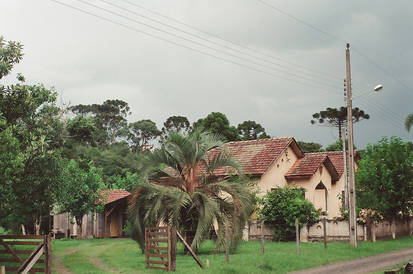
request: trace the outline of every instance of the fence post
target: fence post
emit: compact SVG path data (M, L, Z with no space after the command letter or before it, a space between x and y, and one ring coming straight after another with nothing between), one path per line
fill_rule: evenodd
M0 274L6 274L5 266L0 266Z
M299 232L299 225L298 218L296 218L295 221L296 237L296 252L298 256L300 253L300 247Z
M171 270L174 271L176 270L176 257L177 245L176 247L177 239L176 227L171 227L171 231L170 236L171 234L170 244L171 242L170 249L170 257L171 261L170 266L171 266Z
M264 232L264 220L262 220L261 223L261 251L263 255L264 253L265 237Z
M323 223L323 232L324 244L324 248L327 248L327 237L326 222L326 217L323 217L322 221Z
M48 236L45 236L45 260L46 258L45 265L45 273L47 274L51 274L52 258L52 250L51 239L50 235L46 235Z
M376 223L373 219L371 226L371 230L372 242L376 242L376 227L375 223Z
M229 263L229 235L230 237L229 229L229 225L226 225L225 230L225 239L226 255L226 263Z

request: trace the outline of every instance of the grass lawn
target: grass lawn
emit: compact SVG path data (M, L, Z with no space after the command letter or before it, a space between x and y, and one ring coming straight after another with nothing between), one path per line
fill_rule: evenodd
M207 258L210 263L210 267L203 270L204 273L284 273L339 261L353 259L406 248L413 246L413 237L406 237L395 240L386 240L374 242L361 242L357 249L352 248L346 243L328 243L328 248L324 250L323 243L301 243L301 255L296 255L294 242L283 243L275 242L266 242L265 249L265 254L260 254L260 242L241 242L235 254L231 254L229 264L225 264L225 253L212 253L213 242L207 241L199 248L199 257L205 266ZM165 273L162 271L150 270L145 268L145 259L137 245L132 239L106 239L72 240L53 240L54 269L55 274L62 265L74 273L109 273L114 271L124 273ZM199 273L200 269L191 256L184 255L182 245L178 245L177 266L176 273Z

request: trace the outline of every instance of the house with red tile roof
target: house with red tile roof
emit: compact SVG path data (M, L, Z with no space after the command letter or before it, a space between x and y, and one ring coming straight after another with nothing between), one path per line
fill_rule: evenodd
M301 187L306 189L305 197L314 204L315 208L319 208L328 213L329 217L339 216L342 202L340 198L344 190L343 161L343 156L342 152L303 153L293 137L287 137L285 138L275 138L244 141L228 142L222 149L227 150L230 155L241 164L243 173L251 178L256 184L257 190L261 196L279 186ZM230 171L224 167L213 172L218 176L227 176ZM210 156L216 153L222 148L210 150Z

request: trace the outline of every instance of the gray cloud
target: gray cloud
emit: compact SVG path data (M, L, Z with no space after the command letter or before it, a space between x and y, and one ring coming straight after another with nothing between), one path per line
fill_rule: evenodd
M1 0L0 5L0 34L9 40L20 40L25 46L25 59L16 67L15 72L23 72L28 80L55 87L72 104L99 103L110 98L118 98L129 102L132 112L131 121L148 118L154 120L159 127L170 115L185 115L193 122L213 111L225 112L233 125L248 120L255 120L263 125L269 134L275 136L294 136L300 140L320 142L324 144L332 143L337 136L336 130L310 125L311 114L327 107L343 105L342 79L345 75L344 51L345 43L322 34L287 17L255 0L196 1L192 0L163 1L159 0L129 0L210 32L298 65L294 66L265 56L266 61L284 64L288 69L277 67L285 72L271 71L275 77L226 62L143 35L56 4L48 0L33 1L15 0ZM285 1L265 0L287 12L352 44L352 68L355 94L354 105L359 106L371 114L371 120L360 122L355 128L355 138L360 148L369 142L375 142L382 136L398 135L410 140L411 136L403 128L403 118L411 111L412 92L412 58L413 2L406 0L389 3L385 0L375 1ZM74 0L60 0L78 7L197 49L268 72L269 68L264 68L224 54L225 48L220 47L218 52L192 44L100 11L96 11ZM382 94L365 93L378 83L383 83L385 88ZM394 76L390 77L380 69L366 60L365 54ZM323 73L303 73L302 65ZM129 6L133 10L153 16L149 13ZM15 75L10 75L4 82L11 82ZM122 0L112 1L126 7ZM95 0L94 4L101 5L101 1ZM203 40L196 39L199 43L206 44ZM356 95L365 92L361 98ZM393 79L399 78L404 84ZM325 86L327 76L329 86Z

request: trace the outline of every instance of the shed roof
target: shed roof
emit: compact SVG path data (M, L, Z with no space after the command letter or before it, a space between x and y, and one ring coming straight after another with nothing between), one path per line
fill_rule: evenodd
M129 196L131 193L125 190L103 190L102 192L102 196L103 196L105 200L105 204L108 204L121 199Z

